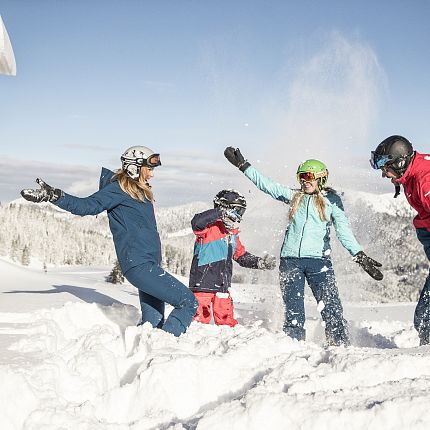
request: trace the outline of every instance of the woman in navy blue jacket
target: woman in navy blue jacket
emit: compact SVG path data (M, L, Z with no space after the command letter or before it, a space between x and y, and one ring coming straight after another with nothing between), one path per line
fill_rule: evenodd
M102 168L99 191L86 198L78 198L48 185L39 178L35 181L42 187L35 190L22 190L21 195L27 200L34 202L50 202L65 210L80 216L99 214L106 209L119 263L124 275L131 284L138 288L142 314L142 323L149 322L153 325L177 336L185 332L197 310L198 304L193 294L187 287L161 268L161 245L156 223L153 204L154 199L149 181L152 177L154 168L161 165L159 154L144 146L133 146L125 151L121 158L122 166L115 174L108 169ZM164 319L165 302L175 307L166 320Z

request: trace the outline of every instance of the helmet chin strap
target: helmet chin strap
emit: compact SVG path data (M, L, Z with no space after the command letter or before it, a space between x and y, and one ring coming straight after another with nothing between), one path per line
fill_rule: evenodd
M400 185L399 184L395 184L395 191L394 198L396 198L400 195L401 189Z
M397 174L398 178L402 177L406 170L406 167L404 165L404 163L402 163L402 167L404 167L400 169L398 168L392 168L393 171ZM396 198L400 195L401 191L401 189L400 184L396 183L394 185L395 189L395 193L393 197Z

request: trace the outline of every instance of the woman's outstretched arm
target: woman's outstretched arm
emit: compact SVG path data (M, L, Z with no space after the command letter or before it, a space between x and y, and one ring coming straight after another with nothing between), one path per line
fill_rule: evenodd
M275 199L288 203L293 199L294 191L290 188L282 185L263 175L248 162L243 156L239 148L227 147L223 153L230 163L239 168L245 175L249 179L261 190Z

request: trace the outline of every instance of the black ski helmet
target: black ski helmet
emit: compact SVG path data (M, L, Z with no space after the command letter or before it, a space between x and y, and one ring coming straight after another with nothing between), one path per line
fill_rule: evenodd
M246 208L246 202L245 198L242 194L235 190L231 189L225 189L218 192L214 198L213 202L215 208L220 207L231 209L233 208L240 209L241 214L242 216Z
M380 169L386 166L388 167L401 176L404 174L412 159L414 152L412 145L405 137L398 135L394 135L385 139L379 144L375 150L371 152L371 157L370 161L371 165L374 169Z

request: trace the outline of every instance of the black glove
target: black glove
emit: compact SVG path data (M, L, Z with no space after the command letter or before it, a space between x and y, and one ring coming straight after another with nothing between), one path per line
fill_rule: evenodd
M375 267L382 267L382 264L373 259L369 257L362 251L360 251L354 256L353 260L359 264L363 269L365 271L374 279L379 281L383 279L383 273Z
M246 160L244 158L242 154L241 153L239 148L227 147L224 152L225 157L227 158L229 162L238 168L243 172L250 166L250 163Z
M54 188L45 183L42 179L38 178L37 177L36 182L40 185L41 189L25 189L21 191L21 196L25 199L32 202L36 203L45 202L50 202L52 203L56 201L64 195L63 191L59 189Z
M276 257L267 254L263 257L259 258L257 265L258 265L258 269L267 270L273 270L276 266Z

